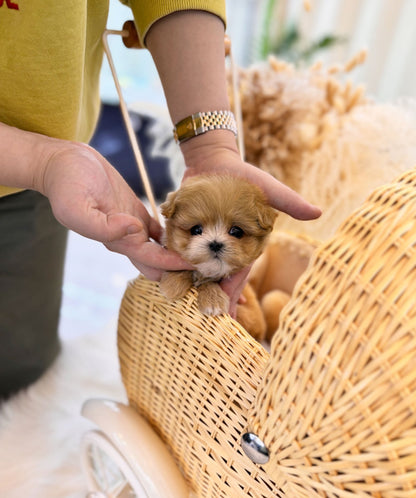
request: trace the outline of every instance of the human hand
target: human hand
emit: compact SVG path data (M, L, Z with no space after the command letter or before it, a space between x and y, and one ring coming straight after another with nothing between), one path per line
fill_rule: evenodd
M278 210L286 213L299 220L310 220L318 218L321 214L320 208L309 203L297 193L266 172L242 160L238 151L234 137L231 132L222 130L215 130L184 142L181 146L187 168L185 172L184 178L200 174L226 174L243 178L259 186L263 191L271 206Z
M126 255L143 275L152 280L159 280L163 271L191 269L177 254L167 250L160 245L162 229L158 222L151 217L144 206L117 171L94 149L84 144L52 140L48 155L45 161L45 165L37 179L38 190L49 198L55 216L59 222L68 228L86 237L102 242L110 250Z
M291 189L260 169L242 160L236 146L236 142L231 132L217 131L210 132L183 143L181 147L187 167L184 179L199 174L227 174L244 178L260 187L264 192L270 204L278 210L284 212L297 219L304 220L314 219L320 216L321 210L317 207L312 205ZM230 298L230 315L235 317L237 304L251 268L246 268L221 282L221 286Z

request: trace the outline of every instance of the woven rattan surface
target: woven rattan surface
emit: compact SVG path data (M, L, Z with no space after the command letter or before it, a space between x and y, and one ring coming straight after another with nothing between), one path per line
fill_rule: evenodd
M353 496L416 497L416 172L412 171L401 177L397 182L377 190L364 205L345 222L333 239L319 248L307 272L302 276L295 293L284 313L281 325L272 342L271 360L258 393L252 427L267 444L272 456L266 467L269 476L286 488L288 496L308 496L349 497Z
M121 371L130 404L148 419L171 450L182 472L198 497L263 497L282 496L262 468L253 464L241 451L240 439L247 427L247 417L269 355L250 335L227 316L214 318L201 315L195 302L196 292L192 291L183 299L170 304L160 295L158 284L139 277L129 285L124 296L120 312L118 342Z
M173 453L180 468L198 497L234 497L245 496L268 497L416 497L416 174L413 170L392 184L377 190L359 210L347 219L334 237L318 249L283 313L280 326L273 340L270 358L263 348L227 317L209 318L200 315L195 305L195 291L176 303L167 303L160 294L157 285L141 278L134 281L127 290L120 310L119 353L123 378L131 404L149 419ZM271 461L262 467L250 463L240 450L240 436L248 427L259 435L270 449Z

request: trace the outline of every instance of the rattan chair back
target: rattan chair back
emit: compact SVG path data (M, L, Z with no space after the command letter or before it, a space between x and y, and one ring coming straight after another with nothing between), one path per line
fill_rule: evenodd
M196 291L192 291L183 299L170 304L160 295L157 284L140 277L128 286L120 310L118 342L121 369L130 404L148 419L168 446L197 497L212 498L259 497L416 497L416 172L412 170L391 184L376 190L362 207L348 218L332 239L318 248L284 312L269 353L229 317L207 317L200 314L195 303ZM248 430L256 433L270 450L270 461L262 466L252 463L240 448L241 435Z

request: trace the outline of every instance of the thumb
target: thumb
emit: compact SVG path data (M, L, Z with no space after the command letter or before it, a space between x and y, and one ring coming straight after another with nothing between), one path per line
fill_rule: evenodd
M112 214L108 215L97 209L90 211L89 216L85 216L85 212L77 212L73 210L60 216L55 215L58 221L68 228L78 233L83 236L100 242L107 243L119 240L127 235L140 232L143 228L141 221L133 216L121 213Z
M121 239L127 235L137 234L143 230L143 224L140 219L134 217L134 216L121 213L117 213L115 214L107 215L106 222L105 239L101 240L103 242L111 242L116 241Z

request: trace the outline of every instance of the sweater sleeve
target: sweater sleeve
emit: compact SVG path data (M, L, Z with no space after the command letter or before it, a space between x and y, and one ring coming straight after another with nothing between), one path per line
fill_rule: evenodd
M145 45L145 37L152 25L161 18L177 11L190 10L201 10L209 12L221 18L225 26L226 22L226 17L225 0L136 0L120 0L125 4L131 7L133 12L138 33L142 45Z

